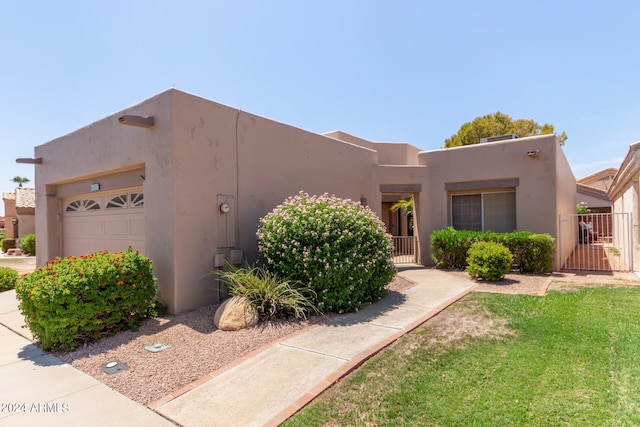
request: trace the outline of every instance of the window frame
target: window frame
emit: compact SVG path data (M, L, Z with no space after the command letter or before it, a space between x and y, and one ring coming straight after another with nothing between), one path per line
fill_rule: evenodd
M481 229L482 232L487 231L485 223L485 195L492 194L508 193L513 194L514 208L513 216L514 227L512 231L517 230L517 197L516 188L501 188L499 189L477 189L465 191L450 191L448 195L449 207L449 219L448 223L455 228L454 223L454 205L453 198L456 196L469 196L480 195L480 207ZM495 232L497 230L489 230Z

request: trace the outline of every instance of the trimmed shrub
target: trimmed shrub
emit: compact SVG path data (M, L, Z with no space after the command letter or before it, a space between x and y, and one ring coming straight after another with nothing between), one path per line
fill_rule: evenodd
M36 239L35 234L27 234L21 238L21 248L22 252L26 254L35 255L36 253Z
M519 257L519 268L521 272L529 272L537 274L547 273L550 270L553 263L553 255L555 248L554 239L548 234L532 234L529 239L530 244L522 250L522 252Z
M446 269L463 268L467 265L466 259L469 248L474 242L479 240L482 232L463 230L458 231L450 226L445 229L432 232L430 239L431 246L433 251L431 257L438 268Z
M227 262L226 270L220 272L220 278L228 287L228 291L231 296L244 296L256 310L262 320L273 318L282 318L305 319L308 312L318 311L313 304L315 297L313 291L305 287L297 286L291 282L277 278L274 274L256 267L237 267Z
M264 268L280 277L285 277L313 290L316 295L314 303L322 311L347 312L356 310L364 303L377 301L386 293L385 286L394 278L395 270L392 260L393 245L383 223L373 211L357 202L327 195L313 196L301 192L297 196L289 198L260 220L260 226L257 233L259 250L265 262Z
M472 278L480 277L482 279L490 281L496 281L501 280L510 269L513 261L513 257L508 248L500 243L492 242L477 242L472 244L469 249L466 270Z
M1 244L3 254L4 253L6 253L8 249L11 249L16 248L16 239L12 238L4 238Z
M104 251L80 257L70 257L50 261L42 267L18 280L16 287L17 296L20 301L19 307L25 317L25 321L35 338L39 339L44 350L59 350L72 351L80 344L126 329L136 329L151 304L156 293L155 280L152 274L152 261L130 248L126 251L115 253Z
M11 268L7 267L0 267L0 293L7 290L14 289L16 282L19 278L19 274Z

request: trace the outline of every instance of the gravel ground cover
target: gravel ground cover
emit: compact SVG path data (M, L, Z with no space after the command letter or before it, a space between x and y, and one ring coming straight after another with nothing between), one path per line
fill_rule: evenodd
M231 363L254 350L307 327L317 319L296 322L276 321L262 322L255 327L238 331L221 331L213 325L213 316L218 305L208 305L195 310L172 316L145 320L138 331L125 331L79 348L74 352L54 354L59 358L104 383L113 389L144 405L159 399L184 386ZM129 369L111 375L104 372L103 366L113 361L126 364ZM172 347L158 352L151 352L144 348L155 344L166 344Z
M177 315L145 320L138 331L125 331L82 347L73 352L54 354L61 359L141 404L147 405L189 384L230 364L251 352L279 341L290 335L323 322L330 316L315 316L304 321L290 322L279 320L261 323L253 328L230 332L218 330L213 324L213 317L218 305L210 305ZM633 273L608 273L565 272L546 275L507 274L503 280L498 282L477 281L475 291L517 294L544 295L549 289L568 290L581 286L596 286L604 284L627 286L640 286L640 279ZM102 367L114 361L126 364L129 368L112 376L104 372ZM397 275L388 288L399 292L414 284ZM144 348L158 343L167 344L171 347L159 352L150 352ZM14 263L23 274L33 266L30 261ZM465 271L450 271L449 274L469 278Z
M113 389L142 404L147 405L233 362L247 354L266 345L274 343L294 333L323 322L332 315L312 317L304 321L287 321L277 320L259 323L256 327L235 331L220 331L213 325L213 317L218 305L210 305L178 315L145 320L137 332L125 331L79 348L73 352L54 354L59 358L104 383ZM129 369L113 374L104 373L103 367L113 361L126 364ZM388 288L394 290L405 289L413 284L398 276ZM144 348L159 343L171 345L168 349L154 353Z

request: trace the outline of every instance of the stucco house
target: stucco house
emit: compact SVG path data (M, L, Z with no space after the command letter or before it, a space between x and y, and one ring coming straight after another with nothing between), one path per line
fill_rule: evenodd
M612 212L612 203L607 193L618 170L617 168L606 168L577 180L577 193L579 202L585 202L592 213L608 213Z
M31 187L17 187L14 192L3 192L2 196L3 198L5 216L4 221L5 237L18 239L26 235L35 233L35 188Z
M576 183L556 137L551 135L424 152L410 144L367 141L340 131L318 134L267 119L171 88L147 100L35 148L37 256L38 266L57 256L80 255L102 249L122 250L131 245L153 260L160 298L174 314L216 301L219 295L211 272L222 255L254 262L257 258L256 232L259 219L288 197L302 191L312 194L330 193L366 204L389 224L393 222L388 209L392 202L414 195L414 234L419 242L418 261L430 265L429 234L434 230L448 225L478 227L495 231L528 230L558 235L558 214L575 212ZM394 234L410 234L401 217Z

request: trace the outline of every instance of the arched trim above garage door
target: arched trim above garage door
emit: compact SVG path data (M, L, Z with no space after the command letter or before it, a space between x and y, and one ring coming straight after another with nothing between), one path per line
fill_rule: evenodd
M77 256L102 250L117 251L123 250L130 246L144 253L145 240L144 231L144 198L142 187L106 191L63 198L63 221L62 225L63 251L64 256L73 255Z

